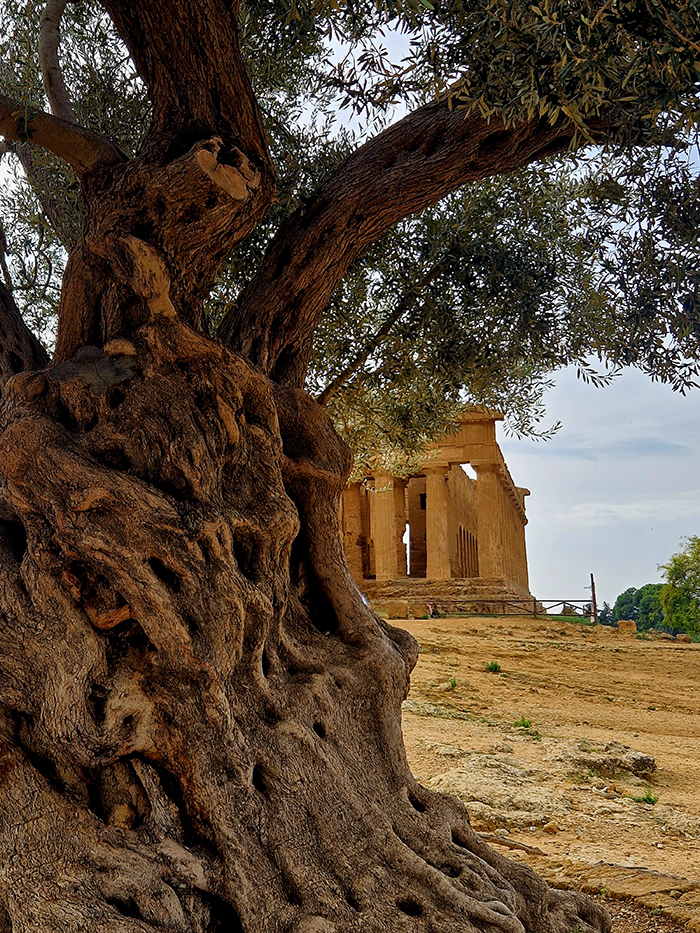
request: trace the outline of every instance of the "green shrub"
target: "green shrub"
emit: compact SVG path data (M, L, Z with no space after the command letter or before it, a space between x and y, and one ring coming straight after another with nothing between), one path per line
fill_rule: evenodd
M495 673L499 673L501 670L500 664L496 661L491 661L485 664L485 669L490 672Z
M644 803L649 804L653 806L659 801L659 797L653 794L651 790L647 790L644 795L640 796L632 796L632 800L639 803Z

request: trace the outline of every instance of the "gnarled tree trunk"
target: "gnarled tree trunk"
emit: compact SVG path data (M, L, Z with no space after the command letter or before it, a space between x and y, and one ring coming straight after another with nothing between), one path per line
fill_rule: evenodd
M14 376L5 387L1 445L5 492L17 516L2 523L2 756L0 866L5 929L14 931L262 931L403 930L559 931L607 929L599 911L581 896L550 891L530 870L507 861L477 838L460 803L419 786L408 771L402 742L400 708L417 654L412 638L381 623L363 604L343 561L337 523L338 500L350 459L322 410L300 390L278 388L234 353L158 311L134 334L39 373Z
M323 410L296 386L321 299L309 297L314 275L341 275L353 253L313 252L314 236L290 232L290 265L303 269L304 297L255 320L253 309L275 285L257 278L236 322L226 323L228 346L197 331L201 298L227 250L250 229L271 201L273 176L257 114L234 55L228 85L213 63L206 75L211 95L193 93L186 81L189 46L179 60L184 74L172 76L172 42L185 43L206 33L235 50L235 9L213 0L195 4L109 0L106 5L128 43L154 97L154 128L142 154L130 163L106 144L93 149L83 130L78 140L86 211L84 233L70 260L63 293L57 354L52 366L31 357L5 384L0 415L0 925L1 933L215 933L441 931L560 933L609 930L606 913L581 895L551 891L531 870L506 860L477 837L460 802L420 787L408 769L401 734L401 709L418 649L410 636L383 623L365 606L344 562L338 526L338 501L351 461ZM63 147L71 127L46 115L37 121L35 142ZM510 162L533 159L535 126L511 134ZM542 151L567 144L564 132L543 137ZM466 169L436 186L434 197L464 180ZM3 132L11 134L13 113L0 101ZM372 225L373 234L396 219L394 207ZM334 225L357 206L339 199ZM479 139L464 157L478 171ZM475 121L469 132L487 139L493 132ZM327 230L328 199L315 210ZM267 266L281 254L275 242Z

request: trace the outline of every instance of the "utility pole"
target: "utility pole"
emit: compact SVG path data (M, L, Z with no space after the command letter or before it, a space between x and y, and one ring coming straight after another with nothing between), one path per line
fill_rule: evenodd
M595 586L594 577L593 573L590 574L591 586L591 601L594 623L596 626L598 623L598 614L597 607Z

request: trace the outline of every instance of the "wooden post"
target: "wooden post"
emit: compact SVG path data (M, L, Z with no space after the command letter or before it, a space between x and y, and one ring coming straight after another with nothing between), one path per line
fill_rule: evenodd
M593 614L594 622L596 626L598 623L598 615L596 599L596 595L594 577L593 573L590 574L591 584L591 602Z

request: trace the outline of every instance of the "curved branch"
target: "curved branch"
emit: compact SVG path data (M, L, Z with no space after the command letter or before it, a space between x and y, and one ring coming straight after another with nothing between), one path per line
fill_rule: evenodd
M74 244L75 234L71 232L66 205L57 201L50 192L48 181L50 169L40 163L36 156L36 148L30 143L13 144L15 154L19 159L26 177L38 199L46 219L66 250L70 250Z
M77 174L81 175L95 168L126 162L126 157L112 142L102 135L44 112L30 109L23 104L0 94L0 134L8 139L21 142L29 141L51 152L71 165Z
M406 307L399 307L392 312L378 330L348 364L315 399L321 406L325 406L330 399L335 396L348 381L364 364L370 355L388 334L393 326L407 309Z
M576 132L574 124L534 119L510 128L495 120L488 122L477 113L450 109L445 101L422 106L354 152L325 184L304 212L298 211L283 224L268 249L260 268L222 323L219 335L229 346L241 352L282 384L302 386L308 365L313 334L330 297L350 265L363 249L400 219L421 211L460 186L492 175L511 171L567 148ZM606 125L600 120L588 127L593 134L601 134Z
M48 0L40 18L39 54L44 87L50 104L52 114L72 124L76 124L77 120L64 82L58 55L60 40L60 22L68 0Z

